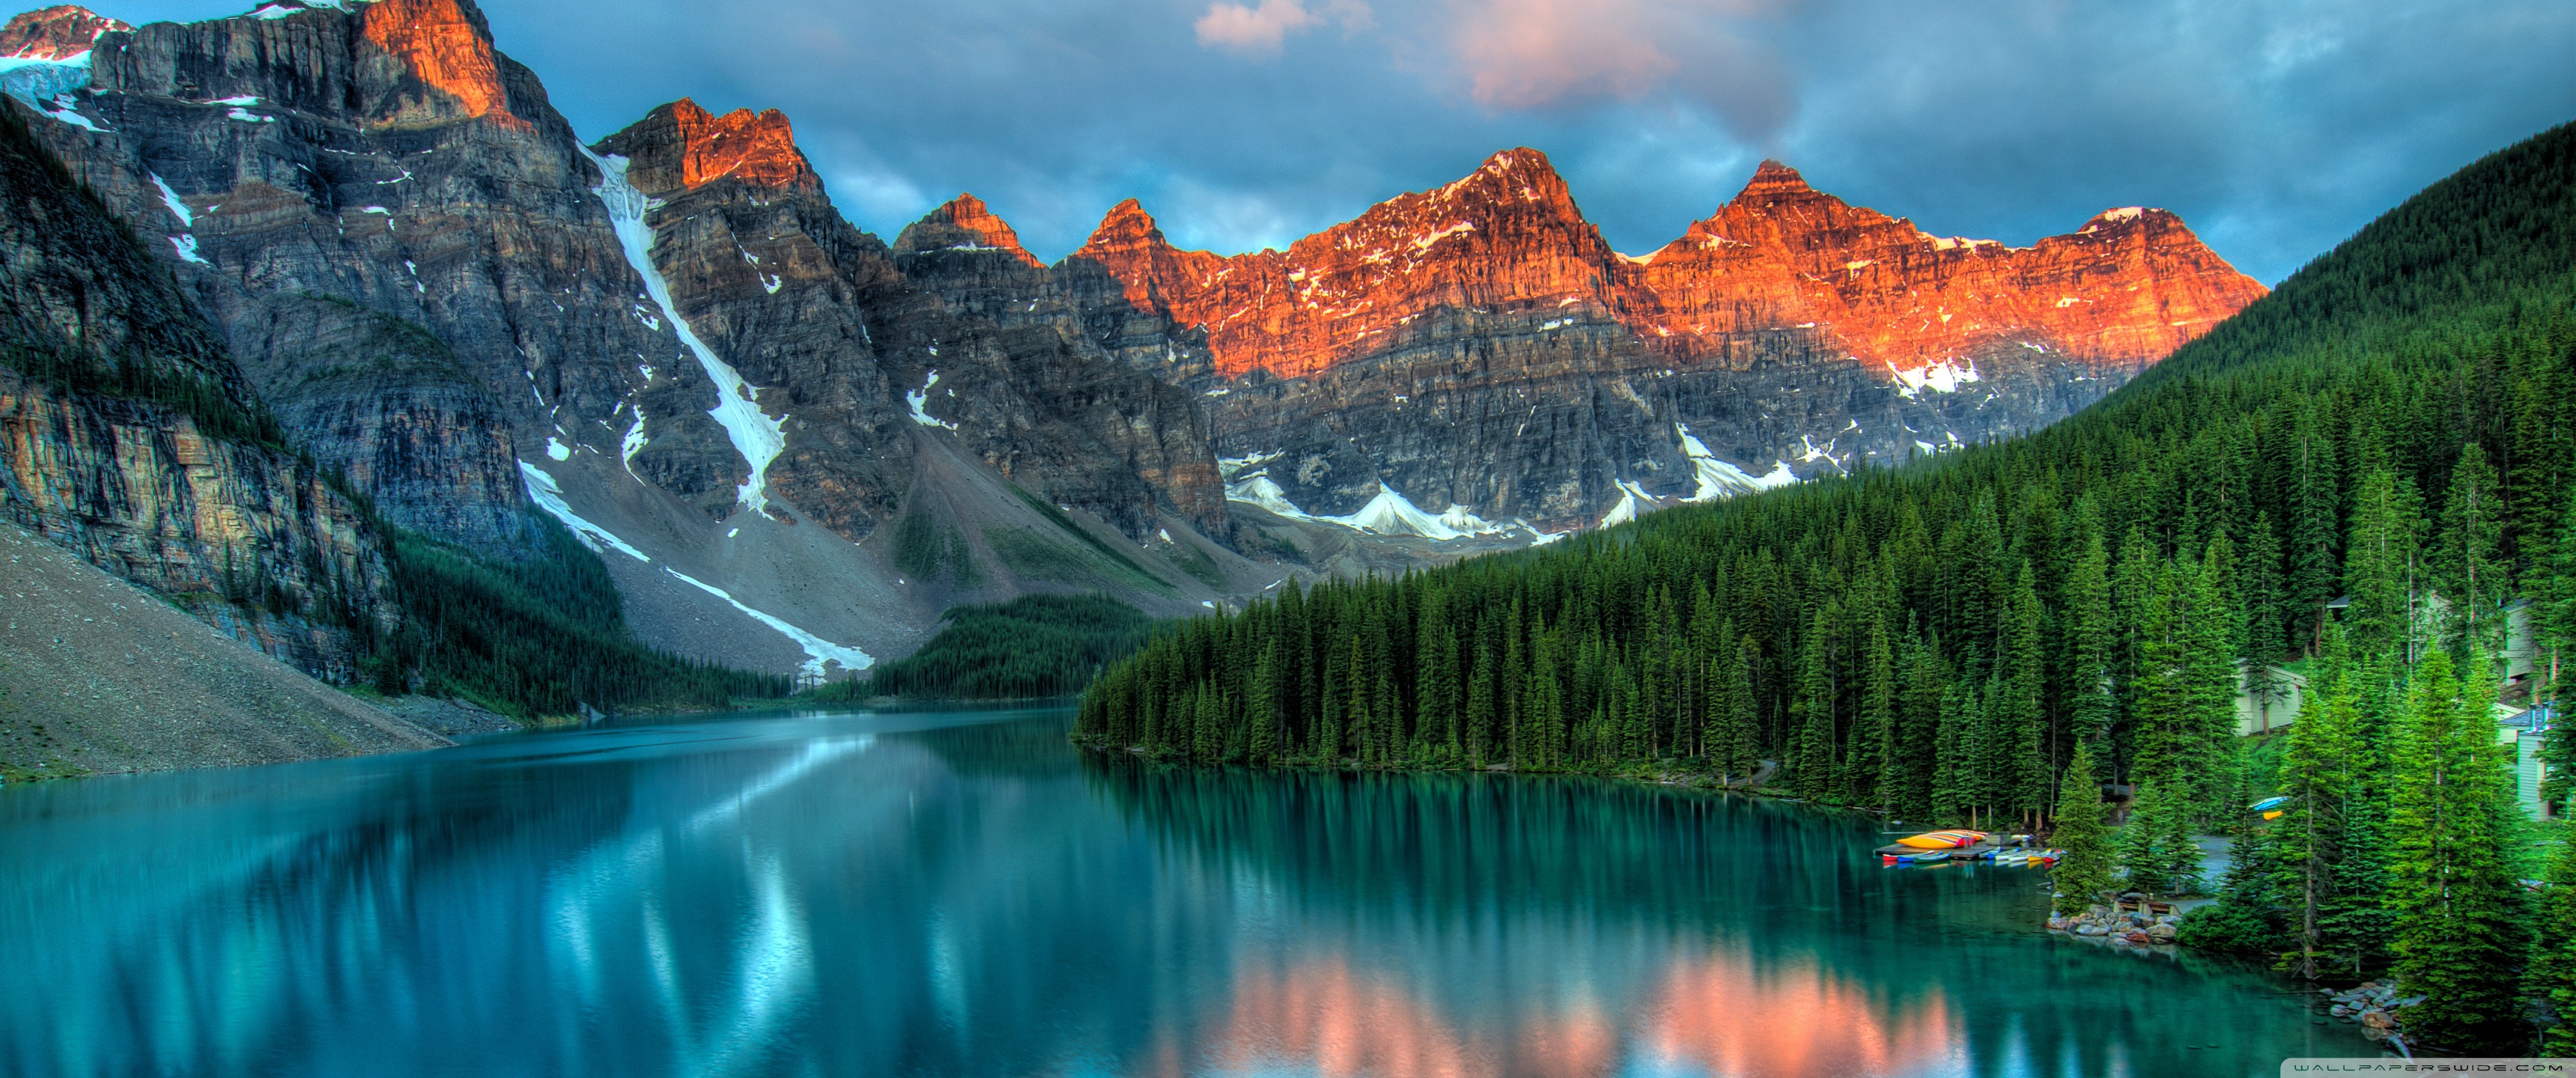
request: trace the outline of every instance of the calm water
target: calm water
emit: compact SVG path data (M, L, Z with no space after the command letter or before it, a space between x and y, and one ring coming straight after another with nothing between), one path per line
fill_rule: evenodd
M2342 1025L2317 1025L2279 984L2229 968L2110 952L2033 932L2046 898L2038 875L2021 869L1882 870L1873 824L1843 816L1627 784L1508 777L1287 775L1168 769L1086 757L1064 744L1062 712L736 719L510 736L431 754L0 789L0 1073L322 1075L1166 1075L2272 1075L2285 1055L2378 1054Z

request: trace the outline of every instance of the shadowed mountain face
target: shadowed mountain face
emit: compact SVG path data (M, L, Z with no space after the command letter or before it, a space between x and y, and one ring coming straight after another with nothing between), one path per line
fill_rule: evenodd
M1100 348L1077 325L999 324L908 283L885 244L851 227L832 207L778 112L713 116L681 100L592 149L577 141L533 75L500 53L468 0L382 0L350 5L273 4L234 19L128 28L66 8L20 16L4 32L22 56L5 74L44 145L139 235L242 358L250 392L272 403L291 441L362 489L391 522L499 555L527 549L527 510L551 511L610 556L648 641L760 668L861 666L869 649L907 651L951 600L1093 585L1101 564L1162 613L1273 580L1200 539L1232 527L1194 397ZM920 581L900 566L881 527L931 502L971 568ZM1108 536L1169 547L1201 572L1129 567ZM982 533L1036 523L1049 540L1005 543L1028 573L1004 565ZM960 464L990 474L924 502L922 476L954 487Z
M14 101L0 101L0 516L307 672L343 682L354 677L373 640L401 625L381 536L312 462L289 451L222 341L169 278L155 256L78 190L32 139L25 125L45 123ZM40 635L38 607L27 607L27 639ZM99 608L93 621L121 621Z
M132 28L69 6L25 14L0 29L6 91L30 108L37 139L131 227L211 321L293 444L370 496L388 521L497 555L527 549L527 511L550 511L605 553L649 642L760 669L853 667L916 644L950 603L1047 590L1107 590L1161 615L1255 594L1286 575L1391 570L1625 519L1659 504L1713 498L2033 427L2076 410L2260 293L2159 210L2116 210L2029 249L1938 237L1814 191L1777 164L1676 243L1640 259L1609 250L1541 153L1509 150L1448 187L1398 197L1288 249L1231 257L1174 249L1135 202L1114 208L1090 243L1055 267L1039 263L988 205L962 195L885 243L846 222L777 111L715 115L679 99L592 146L577 140L534 75L498 50L471 0L281 1L236 18Z

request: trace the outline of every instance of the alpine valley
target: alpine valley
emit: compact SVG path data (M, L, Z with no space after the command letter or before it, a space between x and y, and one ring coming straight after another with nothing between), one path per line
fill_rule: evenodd
M511 644L477 627L586 594L599 646L693 686L726 670L835 679L916 650L953 607L1036 593L1104 593L1158 617L1240 605L1289 579L1399 571L1621 523L1655 507L1727 497L2031 431L2082 409L2266 293L2161 209L2113 208L2029 247L1943 236L1821 192L1777 162L1660 250L1612 251L1540 151L1509 148L1437 190L1400 194L1287 248L1228 256L1176 248L1135 200L1110 208L1086 244L1049 266L988 205L962 194L885 242L843 217L779 111L712 114L683 96L588 142L552 107L537 75L500 52L471 0L275 0L237 18L132 26L68 5L17 15L0 35L12 146L5 297L14 352L0 375L0 461L8 520L316 677L419 689L428 670L495 710L552 713L655 703L632 679L544 693L501 677Z

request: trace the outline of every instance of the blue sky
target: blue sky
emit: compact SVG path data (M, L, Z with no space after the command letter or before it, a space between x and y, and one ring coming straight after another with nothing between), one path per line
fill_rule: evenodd
M1614 247L1634 253L1662 245L1731 196L1764 156L1782 158L1823 189L1913 220L1927 231L2027 243L2118 205L2169 207L2244 271L2273 283L2412 192L2487 152L2576 116L2576 5L2560 1L2236 0L1418 0L727 0L482 0L501 48L537 71L582 136L597 139L680 95L713 109L782 108L846 216L884 236L962 189L980 194L1050 261L1077 246L1111 204L1136 196L1178 243L1229 252L1281 245L1393 195L1450 181L1496 150L1524 144L1548 152ZM131 21L222 16L249 4L110 0L98 10Z

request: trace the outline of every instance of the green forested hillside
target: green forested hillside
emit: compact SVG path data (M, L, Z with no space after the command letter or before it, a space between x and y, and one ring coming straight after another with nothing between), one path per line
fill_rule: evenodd
M416 674L422 693L465 698L516 718L571 715L584 706L599 710L720 710L743 698L782 698L793 690L789 677L752 673L661 651L638 640L624 621L620 597L600 558L549 517L531 513L530 524L539 534L531 552L515 560L485 556L387 526L407 626L391 640L381 641L376 662L381 685L395 691Z
M1134 607L1106 595L1040 594L1024 595L1002 603L959 606L944 613L942 629L915 654L877 666L869 677L834 683L799 698L815 702L847 701L879 696L973 700L1026 699L1069 695L1080 691L1107 665L1142 646L1153 623Z
M2416 196L2106 402L2046 432L1930 462L1667 513L1558 546L1390 580L1325 585L1182 626L1108 672L1084 699L1077 738L1193 760L1748 774L1772 759L1799 796L1878 808L1909 821L2043 823L2070 791L2060 779L2080 744L2104 780L2136 790L2136 823L2122 829L2132 886L2189 888L2181 844L2192 826L2232 823L2246 796L2232 760L2240 662L2266 694L2269 663L2323 652L2311 692L2350 707L2347 735L2300 758L2295 775L2337 774L2348 842L2303 861L2302 904L2330 891L2373 909L2482 893L2508 908L2511 896L2459 885L2408 892L2409 860L2370 861L2405 824L2391 797L2463 797L2422 856L2493 885L2503 864L2449 861L2460 819L2487 819L2502 773L2478 696L2492 678L2417 675L2429 657L2482 670L2505 645L2508 604L2532 598L2542 645L2542 696L2571 626L2576 544L2567 479L2576 447L2576 126L2563 126L2476 163ZM2430 953L2359 911L2336 927L2303 920L2298 946L2361 970L2390 961L2419 981ZM2509 924L2444 961L2497 963L2521 943ZM2462 1044L2493 1033L2427 1020ZM2258 919L2285 932L2277 894ZM2321 883L2327 861L2351 878Z

